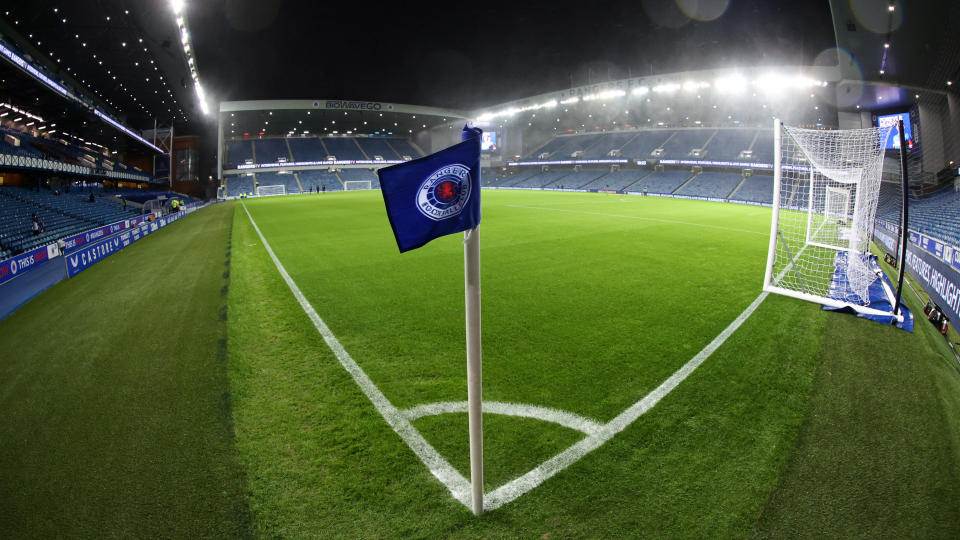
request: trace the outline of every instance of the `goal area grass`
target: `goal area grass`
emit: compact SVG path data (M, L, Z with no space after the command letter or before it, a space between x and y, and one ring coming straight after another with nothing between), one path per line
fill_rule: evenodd
M771 294L704 362L660 402L602 445L502 507L477 517L455 499L394 431L347 373L288 288L249 219L245 207L293 281L370 381L399 409L466 400L461 237L455 234L403 255L398 252L377 191L352 191L244 200L206 207L46 292L0 324L0 339L9 353L0 364L0 507L0 530L12 537L77 536L284 537L544 537L949 537L960 528L960 380L941 338L920 322L913 334ZM520 191L482 192L483 401L550 408L604 424L647 395L711 342L760 295L771 219L768 208L651 197ZM494 490L584 439L576 429L534 418L484 414L485 490ZM469 478L467 414L454 412L417 417L410 422L453 467ZM904 294L915 314L923 308Z

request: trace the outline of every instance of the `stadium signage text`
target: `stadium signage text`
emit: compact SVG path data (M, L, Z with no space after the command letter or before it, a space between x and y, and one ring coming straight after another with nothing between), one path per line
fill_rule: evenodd
M404 163L404 160L326 160L322 161L286 162L255 164L241 164L237 166L237 170L261 169L272 168L289 168L344 165L373 165L377 166Z
M336 100L327 100L325 103L325 108L330 109L363 110L379 111L385 108L388 109L392 109L392 106L384 107L384 104L379 102L356 101Z
M60 253L55 243L49 245L40 247L7 260L0 264L0 284L10 280L32 267L50 259L57 257Z
M960 319L960 280L955 272L951 271L944 263L925 251L908 246L907 257L907 267L918 280L934 302L941 308L952 322L957 323Z

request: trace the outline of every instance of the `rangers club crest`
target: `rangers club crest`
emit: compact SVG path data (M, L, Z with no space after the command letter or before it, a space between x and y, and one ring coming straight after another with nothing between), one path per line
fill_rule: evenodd
M424 180L417 192L417 207L423 215L435 221L445 220L459 215L469 199L471 192L471 181L470 170L467 166L460 164L450 164L435 171Z

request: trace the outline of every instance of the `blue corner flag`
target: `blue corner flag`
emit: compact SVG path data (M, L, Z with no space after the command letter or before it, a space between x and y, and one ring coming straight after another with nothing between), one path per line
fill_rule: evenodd
M464 126L462 133L462 142L430 155L400 164L377 170L387 212L400 252L404 252L418 248L438 237L474 228L480 223L480 151L482 130Z

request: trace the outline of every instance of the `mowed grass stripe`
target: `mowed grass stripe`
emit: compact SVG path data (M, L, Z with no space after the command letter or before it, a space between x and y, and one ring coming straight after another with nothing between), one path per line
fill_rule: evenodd
M226 297L230 257L229 238L234 205L220 204L201 210L107 258L72 279L56 285L0 323L0 341L5 352L0 371L0 536L15 538L64 537L247 537L250 522L242 473L233 443L231 401L226 374Z
M648 393L716 336L756 297L765 249L763 238L661 223L606 219L591 215L536 214L504 206L530 194L485 192L483 263L484 380L488 382L485 399L560 408L605 422ZM325 198L251 201L248 208L297 284L359 364L397 406L403 408L431 402L463 399L463 350L462 249L459 236L440 239L420 251L398 254L377 193L347 193ZM665 212L651 197L634 207L637 213ZM609 390L599 396L582 380L591 380ZM404 378L395 377L397 364L405 366ZM583 205L592 206L589 195L578 195ZM724 212L724 205L708 205ZM353 212L342 209L352 202Z
M245 461L256 481L257 530L266 535L318 532L346 537L373 533L377 536L451 537L651 535L729 537L749 534L797 433L812 378L824 314L803 303L771 297L706 364L648 414L596 451L520 499L476 520L452 500L384 422L369 424L378 416L340 369L285 288L246 222L236 221L237 237L245 235L243 258L234 260L246 286L233 288L231 303L239 311L253 310L242 330L231 329L231 353L244 355L235 376L238 384L238 435ZM354 237L349 225L342 230L324 216L325 211L341 220L351 198L357 206L353 220L367 212L369 201L350 193L342 199L320 199L283 208L282 199L249 202L250 210L284 264L336 334L339 321L325 312L340 311L337 302L350 303L371 328L387 318L367 295L381 294L378 274L345 272L320 272L317 267L333 266L341 253L346 261L380 256ZM544 431L531 446L513 436L491 437L486 450L501 464L503 455L515 463L535 464L544 457L545 444L568 443ZM466 464L467 441L463 414L431 418L429 435L439 436L452 464ZM399 384L420 382L430 357L406 353L385 379ZM295 263L285 260L298 242L313 246L312 266L290 270ZM595 401L612 390L603 377L579 377L577 381ZM345 284L339 273L361 283L346 293L307 283L313 280ZM270 206L286 223L301 226L286 239L282 227L271 226ZM522 386L507 378L485 379L485 398L502 386ZM578 334L564 337L569 348L603 348ZM461 394L465 385L462 358L454 358L456 374L448 376ZM619 334L639 347L650 334L632 332L621 323ZM541 371L541 380L580 375L555 364L553 372ZM306 346L313 350L315 365L284 348ZM587 313L609 298L585 297L579 313ZM261 414L257 405L283 401L273 416ZM314 242L308 231L317 230L342 242ZM758 294L753 288L748 299L717 330L724 328ZM312 223L304 229L293 211L309 212ZM549 258L544 264L561 276L567 268ZM407 338L402 336L386 347L401 351ZM526 390L536 395L539 381L526 381ZM358 362L376 362L364 356L347 346ZM527 357L517 356L512 367L523 370ZM318 378L283 375L288 373L316 372ZM459 240L441 248L459 254ZM485 218L503 209L485 207ZM555 298L545 295L541 303L548 306ZM267 312L284 319L275 325ZM795 346L784 352L785 337ZM405 520L413 510L416 524ZM395 265L385 265L381 272L395 270ZM717 334L713 333L685 361ZM387 477L370 475L379 468ZM313 333L306 342L296 336ZM380 463L386 453L391 464Z

